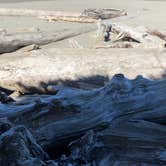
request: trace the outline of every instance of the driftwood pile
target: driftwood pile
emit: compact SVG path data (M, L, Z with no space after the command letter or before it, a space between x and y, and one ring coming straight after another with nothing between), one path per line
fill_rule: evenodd
M131 166L151 166L166 165L166 130L165 126L166 116L166 80L152 81L139 76L132 80L125 78L123 74L116 74L112 79L99 85L90 84L81 84L89 88L80 89L71 87L51 85L53 78L61 76L74 77L76 74L71 74L72 70L78 69L77 74L83 71L87 74L101 70L104 73L108 68L109 61L112 60L110 55L94 57L88 61L86 57L78 58L80 51L71 62L71 57L58 57L58 55L42 55L39 50L30 55L21 53L41 48L40 45L62 40L95 30L94 26L86 29L79 29L76 31L66 31L48 34L40 31L14 34L9 34L4 30L0 35L0 53L6 53L15 51L21 48L21 50L10 55L8 54L1 55L0 78L0 94L0 166ZM127 12L111 9L87 9L80 13L70 13L50 11L39 11L27 9L8 9L0 8L0 16L27 16L34 17L51 21L70 21L86 23L97 23L98 27L98 32L97 37L106 42L111 39L111 45L97 46L96 48L146 47L151 48L165 47L166 34L158 31L140 27L136 29L108 21L104 22L103 20L122 16ZM34 88L40 82L42 86L39 92L48 94L34 94ZM116 39L112 41L112 34L117 35ZM22 94L28 92L33 93L28 95ZM98 61L98 63L90 63L90 61ZM80 69L80 67L85 66L86 61L86 68ZM66 63L72 63L69 67Z
M68 88L64 88L58 91L56 95L46 96L44 95L39 97L33 96L25 96L14 102L6 104L1 103L0 119L0 165L3 166L9 165L14 166L30 166L34 165L39 166L64 166L68 165L79 166L89 166L97 165L102 166L113 165L145 165L149 166L156 165L166 165L166 152L165 137L166 133L165 124L166 110L165 112L166 84L165 80L161 81L151 81L139 76L133 80L129 80L121 74L116 74L108 84L101 88L88 91Z
M86 9L82 12L78 13L54 11L46 11L26 9L14 9L0 8L0 16L20 16L33 17L45 19L55 21L68 21L84 23L97 23L98 30L97 34L97 38L104 41L112 41L105 45L99 45L94 48L133 48L137 47L146 48L164 48L165 46L166 34L157 30L149 29L151 28L141 27L135 28L120 24L108 21L110 19L127 15L128 14L124 11L112 9ZM5 53L15 51L20 48L30 45L36 44L37 45L42 45L63 40L96 30L96 27L90 26L85 28L85 27L73 30L63 30L60 32L51 33L38 31L34 32L19 33L13 34L9 34L5 29L1 29L0 34L0 53ZM116 34L116 38L112 38L112 34Z
M99 18L102 19L109 19L118 17L126 15L126 12L124 11L112 9L85 9L83 12L79 13L68 12L54 11L30 10L32 9L16 9L0 8L0 16L21 16L32 17L49 20L50 21L67 21L85 23L96 23ZM5 53L15 51L20 48L23 47L34 44L41 45L47 44L53 42L55 42L66 39L92 31L96 30L97 29L91 26L89 27L73 30L63 30L60 32L51 33L41 32L40 30L36 32L19 33L13 34L8 34L8 32L4 29L3 28L0 32L0 53Z
M97 46L94 48L134 48L138 47L143 48L165 48L166 46L166 34L159 31L155 29L151 29L143 27L138 27L138 30L128 26L115 23L108 24L108 23L98 23L98 27L97 38L104 41L108 41L111 40L110 44ZM15 51L23 47L25 47L31 45L42 45L63 40L70 38L96 30L96 27L92 26L88 26L90 27L85 27L73 30L67 30L59 32L52 33L37 31L39 32L27 32L12 34L8 34L6 30L2 30L0 34L0 53L6 53ZM112 40L111 35L116 33L117 37L116 38ZM100 18L99 21L100 22Z
M98 28L97 33L97 38L103 41L111 41L106 45L99 45L94 47L97 48L138 48L165 48L166 46L166 34L155 29L153 29L142 27L134 28L124 25L116 23L111 23L103 22L100 18L97 23ZM0 53L6 53L15 51L23 47L25 47L31 45L42 45L63 40L70 38L96 30L96 27L92 26L88 26L90 27L85 27L73 30L64 30L60 32L51 33L38 31L36 32L27 32L12 34L8 34L6 30L1 30L0 35ZM112 37L112 34L116 35L116 39Z
M111 42L111 43L105 46L99 46L95 48L133 48L137 47L144 48L165 48L166 46L166 33L163 33L155 29L152 29L144 27L139 27L133 28L129 26L118 23L109 23L108 21L104 21L100 19L99 20L97 24L98 26L98 32L97 37L102 40L105 41L113 40ZM111 38L111 34L115 34L116 36L116 38Z

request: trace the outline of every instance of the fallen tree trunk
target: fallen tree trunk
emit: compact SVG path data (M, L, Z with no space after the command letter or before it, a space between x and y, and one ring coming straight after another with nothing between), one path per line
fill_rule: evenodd
M9 89L16 91L25 92L35 92L36 90L42 92L47 92L47 85L69 85L73 86L75 84L78 88L80 87L79 82L83 82L100 86L103 86L105 81L107 82L116 72L122 72L126 74L129 78L134 78L138 73L142 74L147 77L156 77L160 78L164 74L165 64L165 51L158 49L94 49L61 49L56 48L52 49L41 49L30 52L17 52L8 54L4 54L0 56L0 86ZM142 60L146 57L146 61Z
M98 24L100 24L100 27L98 27L98 33L102 35L102 37L103 41L106 34L104 33L108 33L111 32L117 34L117 37L115 41L113 42L124 41L128 41L133 42L140 43L141 46L147 48L165 47L165 41L162 35L162 37L161 38L161 33L159 34L154 33L154 31L148 30L145 28L144 28L140 30L136 28L129 27L129 26L117 23L112 23L101 21L99 19ZM137 45L136 46L137 48Z
M0 8L0 16L27 16L36 17L41 19L45 19L53 21L63 21L80 22L91 23L96 22L96 20L100 18L104 19L108 19L118 17L125 15L127 14L125 13L127 12L113 9L86 9L82 12L80 13L56 11L48 11L40 10L22 9L14 9L4 8Z
M23 47L34 44L41 45L48 44L48 43L60 41L66 39L89 32L95 30L95 28L93 27L84 27L84 28L73 30L75 31L69 30L68 30L61 32L53 33L39 32L35 32L11 34L6 34L0 35L0 53L6 53L15 51L20 48Z
M160 164L165 166L166 162L165 154L166 150L165 138L166 130L164 125L165 121L166 113L165 109L166 105L165 101L166 95L166 80L156 81L150 81L140 76L133 80L126 79L122 74L119 74L114 76L108 84L102 88L91 91L76 90L70 89L62 89L54 96L44 96L39 100L34 100L36 97L24 98L20 103L16 103L5 105L0 104L1 114L0 113L1 118L7 117L12 122L16 124L23 124L31 130L38 143L48 152L55 152L58 147L70 142L84 134L88 131L92 130L96 133L90 133L79 140L71 143L71 153L68 159L70 162L97 163L98 166L101 162L108 163L105 165L110 165L110 163L118 163L121 165L125 163L128 165L137 164L156 165Z

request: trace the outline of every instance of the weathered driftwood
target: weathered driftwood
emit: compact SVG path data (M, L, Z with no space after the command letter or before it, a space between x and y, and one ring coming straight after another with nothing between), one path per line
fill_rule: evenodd
M55 153L57 148L66 144L86 133L87 131L94 130L79 140L71 143L70 144L72 154L65 160L71 162L80 162L75 165L96 163L98 165L108 165L112 164L127 165L141 165L145 164L149 166L152 165L166 165L166 148L165 137L166 133L165 122L166 113L165 109L166 105L165 101L166 97L166 80L156 81L150 81L140 76L133 80L126 79L122 74L119 74L114 76L110 82L104 87L94 90L88 91L69 89L61 89L55 96L44 96L39 99L35 99L36 97L23 98L19 103L7 104L9 105L1 104L0 107L1 110L0 115L1 118L7 117L12 122L16 124L23 124L32 131L33 135L37 141L46 151Z
M5 119L0 119L0 165L3 166L7 166L5 165L12 166L42 166L48 164L47 166L51 165L52 164L57 164L53 161L49 160L50 159L47 153L43 151L43 149L38 145L30 132L23 126L15 126Z
M54 11L37 10L25 9L20 9L4 8L0 8L0 16L28 16L35 17L52 21L57 21L61 20L63 21L82 22L86 22L91 23L96 22L96 20L100 18L104 19L108 19L117 17L121 16L126 15L126 12L124 11L112 9L86 9L82 12L81 13L73 12Z
M147 77L160 77L163 75L165 66L165 51L161 49L94 49L71 49L54 48L50 49L41 49L30 52L16 52L8 54L4 54L0 56L0 86L9 89L16 91L25 92L31 92L37 89L42 92L47 92L47 85L59 85L60 83L69 85L71 81L71 87L74 83L78 88L80 87L75 80L78 80L78 82L83 82L100 86L104 85L104 81L108 81L114 74L118 72L122 72L130 78L134 78L138 73L142 74ZM143 60L146 56L146 61Z
M92 27L85 27L83 28L77 29L73 31L74 30L68 30L61 32L54 33L40 32L30 32L24 33L8 34L4 34L0 35L0 53L6 53L10 52L15 51L20 48L23 47L30 45L36 44L37 45L42 45L63 40L72 37L83 34L83 33L87 33L94 30L96 28Z
M98 34L102 34L103 37L102 37L104 41L105 35L105 33L110 32L117 34L117 39L113 42L118 41L131 41L136 42L141 44L141 46L147 48L152 47L156 48L157 47L163 47L165 46L165 42L163 38L162 39L161 34L159 35L153 33L155 32L149 32L151 31L144 28L145 29L140 29L140 30L136 28L129 27L129 26L117 23L113 23L107 22L101 21L103 22L97 23L100 24L100 28L98 25ZM109 28L109 32L108 30Z
M127 37L132 39L139 43L143 43L147 40L149 40L149 42L154 42L154 38L150 36L150 38L147 33L140 32L136 30L135 29L128 26L115 23L111 23L113 24L110 24L111 28L111 32L118 34L118 36L117 40L124 37Z
M166 41L166 33L162 32L158 31L160 30L147 28L147 32L152 35L154 35L160 38L165 41Z
M120 16L127 15L127 12L123 11L125 10L110 9L101 9L89 8L91 9L86 9L80 14L83 16L88 18L92 18L97 20L98 19L104 19L102 20L107 19L115 18Z
M114 42L116 43L112 43L108 45L101 45L94 47L97 49L106 48L104 49L115 48L132 48L136 47L136 43L126 42Z

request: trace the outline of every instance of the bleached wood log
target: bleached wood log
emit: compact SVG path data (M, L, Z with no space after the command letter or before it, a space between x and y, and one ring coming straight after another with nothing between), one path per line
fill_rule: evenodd
M4 54L0 56L0 86L9 89L16 91L25 92L35 92L36 90L44 93L47 92L47 85L56 85L60 83L63 85L69 81L73 82L78 88L76 80L83 82L85 81L83 79L87 80L85 83L95 84L100 86L117 72L122 72L126 74L129 78L133 78L139 73L147 77L161 77L164 71L165 65L165 51L158 49L77 49L54 48L50 49L41 49L29 52L16 52L8 54ZM89 77L96 81L88 81ZM143 60L146 56L146 61Z
M147 28L147 32L150 34L158 37L165 41L166 41L166 34L163 32L158 31L160 30Z
M25 9L20 9L4 8L0 8L0 16L28 16L35 17L43 19L45 19L53 21L59 20L63 21L80 22L84 22L91 23L96 22L96 20L100 18L104 19L108 19L117 17L122 16L127 14L125 13L127 12L113 9L87 9L82 12L72 12L54 11L39 10Z
M30 45L36 44L37 45L42 45L63 40L72 37L93 31L96 28L92 27L86 27L82 28L74 30L68 30L61 32L54 33L40 32L32 32L22 33L10 34L6 34L0 35L0 53L6 53L15 51L20 48L23 47Z
M138 29L130 27L129 26L118 23L115 23L103 22L102 25L108 27L110 27L110 31L118 35L116 40L118 41L121 40L130 40L138 43L142 43L144 46L145 47L149 48L152 47L156 48L157 47L161 47L163 48L165 44L165 41L162 39L156 36L152 35L152 33L148 33L148 31L139 31Z
M2 104L0 106L0 118L8 117L8 119L16 124L23 124L31 130L38 143L47 151L56 150L57 147L65 142L69 142L82 135L87 131L93 130L98 133L96 136L90 135L88 138L84 137L81 142L77 141L70 144L72 148L72 160L87 162L91 163L95 161L97 163L103 162L106 160L108 164L118 162L122 163L125 162L150 165L161 164L166 164L166 160L165 153L166 149L165 138L166 130L164 125L162 125L165 121L166 113L165 109L166 105L165 101L166 95L166 80L156 81L151 81L139 76L133 80L126 79L122 74L116 74L106 86L95 90L88 91L69 89L62 89L54 96L44 96L39 100L35 100L35 97L21 99L21 103L15 103L6 105ZM100 148L100 152L101 153L96 149Z

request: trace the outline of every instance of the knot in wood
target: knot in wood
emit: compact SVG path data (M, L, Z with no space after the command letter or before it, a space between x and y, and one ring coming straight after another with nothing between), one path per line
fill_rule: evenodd
M116 74L112 79L106 86L106 89L107 93L113 93L118 91L120 93L124 93L129 92L132 88L132 86L131 81L126 78L125 78L123 74Z

